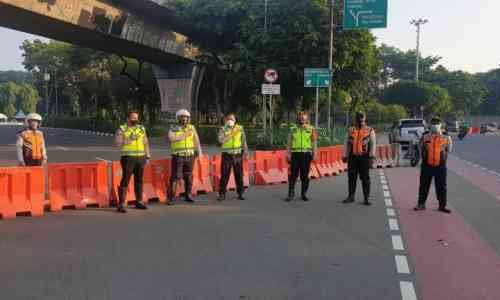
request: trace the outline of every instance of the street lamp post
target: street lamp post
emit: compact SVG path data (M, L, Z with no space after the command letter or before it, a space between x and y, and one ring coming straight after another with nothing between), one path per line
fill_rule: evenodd
M334 32L334 8L335 0L331 0L330 5L330 40L329 63L329 67L331 74L333 70L333 54ZM332 136L332 97L333 81L333 77L332 79L331 77L329 86L328 105L328 117L327 126L330 137ZM333 125L334 123L334 117L333 119Z
M49 74L46 70L44 74L43 73L43 77L45 84L45 112L48 117L49 114L49 105L48 86L50 79L50 72Z
M419 73L420 53L420 42L421 26L429 22L427 21L429 20L420 18L421 19L415 19L410 21L410 25L411 24L417 27L417 37L416 56L416 64L415 81L419 81Z

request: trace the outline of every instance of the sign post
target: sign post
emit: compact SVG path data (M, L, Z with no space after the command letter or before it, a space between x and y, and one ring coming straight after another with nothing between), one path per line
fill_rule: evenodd
M344 0L344 20L343 25L344 29L359 29L382 28L387 28L388 0Z
M280 84L274 84L278 79L278 72L273 69L266 69L264 74L264 78L268 84L262 84L262 91L264 102L263 100L264 110L264 133L266 133L267 122L266 109L267 103L266 99L266 95L269 95L269 101L270 109L269 113L270 117L269 122L269 127L271 131L271 135L270 136L271 140L271 144L273 144L273 135L272 131L273 125L272 123L273 119L273 95L280 95Z
M319 128L319 88L327 88L330 86L332 73L330 69L320 69L306 68L304 72L304 87L309 88L316 88L316 105L315 126L318 131Z

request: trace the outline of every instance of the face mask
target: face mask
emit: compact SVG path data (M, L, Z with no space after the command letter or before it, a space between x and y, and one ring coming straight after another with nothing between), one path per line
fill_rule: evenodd
M441 125L431 125L430 130L431 132L437 134L435 133L440 133L441 131Z
M130 121L131 126L135 126L140 122L137 120L130 120Z
M235 121L233 120L228 120L226 123L227 126L229 127L233 127L235 125Z

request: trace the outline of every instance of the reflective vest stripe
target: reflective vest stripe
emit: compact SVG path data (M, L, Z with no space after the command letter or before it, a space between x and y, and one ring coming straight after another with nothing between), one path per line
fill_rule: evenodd
M236 125L233 130L234 132L232 137L222 145L222 150L225 152L229 152L234 153L241 152L242 148L242 141L243 129L240 125ZM223 126L223 130L227 135L230 131L231 132L228 128L224 127Z
M135 135L135 141L128 144L124 144L122 147L122 156L135 156L137 157L146 155L145 150L145 146L144 142L145 132L144 128L142 126L138 126L133 128L127 127L129 125L125 124L119 127L122 131L125 139L129 139L133 135Z

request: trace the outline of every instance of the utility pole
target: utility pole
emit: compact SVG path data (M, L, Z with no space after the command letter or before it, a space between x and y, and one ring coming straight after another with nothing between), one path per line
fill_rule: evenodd
M267 26L268 20L267 22L268 8L268 0L265 0L265 9L264 7L265 12L264 25L264 30L267 34Z
M330 38L329 61L329 68L332 75L333 73L333 55L334 33L334 8L335 0L331 0L330 5ZM327 123L329 135L332 136L332 96L333 82L333 78L330 78L329 90L328 103L328 119ZM333 122L334 124L335 120L333 117Z
M417 37L416 56L416 66L415 77L415 81L419 81L419 73L420 53L420 42L421 26L429 22L427 21L429 20L420 18L421 19L415 19L410 21L410 24L416 26L417 32Z

